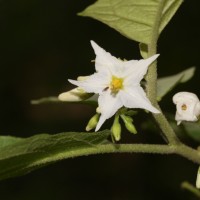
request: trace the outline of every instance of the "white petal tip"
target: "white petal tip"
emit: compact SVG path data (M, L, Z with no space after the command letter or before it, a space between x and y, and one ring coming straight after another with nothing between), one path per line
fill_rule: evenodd
M91 45L92 44L97 44L92 40L90 40Z
M99 46L92 40L90 40L91 46L92 44L92 46L94 50L96 46Z
M157 59L160 55L161 54L156 54L152 56L146 59L150 61L150 63L151 63Z
M99 120L95 129L95 132L97 132L101 127L105 121L106 120L104 116L103 118L102 115L101 115Z
M70 79L68 79L69 82L75 85L77 85L77 83L78 81Z
M153 107L149 109L149 111L156 114L160 114L161 113L157 108Z
M154 112L155 114L159 114L162 113L158 110L155 110Z
M100 128L97 129L96 127L95 131L96 133L99 129Z
M99 131L100 128L102 124L101 125L98 123L95 129L95 132Z

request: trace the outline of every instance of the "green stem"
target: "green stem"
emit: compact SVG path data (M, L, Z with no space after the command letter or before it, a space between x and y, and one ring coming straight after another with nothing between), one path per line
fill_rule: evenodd
M76 151L74 152L74 156L79 155L77 156L83 155L99 154L110 153L139 153L158 154L176 154L186 158L196 163L200 164L200 152L189 147L183 144L175 145L169 145L149 144L107 144L105 145L99 145L93 148L91 148L85 149L80 151L82 152Z
M157 62L153 62L150 67L149 65L148 73L146 77L146 83L147 81L146 89L147 95L152 104L156 107L161 110L157 102ZM154 26L155 27L153 32L152 34L152 38L150 43L148 46L148 57L152 56L152 55L156 54L157 50L157 43L159 35L159 27L161 22L163 7L164 9L165 1L167 0L161 0L160 7L159 7ZM170 144L175 144L179 143L179 141L175 133L171 127L169 123L163 113L159 114L155 114L153 115L155 119L160 127L163 133L167 139Z
M176 151L175 149L176 154L180 155L196 163L200 164L200 152L190 147L185 145L186 144L182 144L180 141L180 143L175 145Z
M185 145L180 142L165 116L162 112L159 114L153 114L154 117L156 121L161 129L163 134L167 138L169 145L176 147L175 153L187 158L199 164L200 164L200 155L198 151L191 148ZM151 102L154 106L161 110L158 104L156 99L157 95L157 62L154 62L149 68L148 73L146 77L147 85L146 87L147 95ZM161 22L162 14L162 13L166 0L161 0L156 19L154 26L154 30L152 34L152 39L149 45L148 46L148 57L152 56L152 55L156 54L157 50L157 43L159 35L159 27Z
M162 131L162 132L167 139L169 144L174 144L172 145L179 144L180 142L171 126L165 116L162 112L159 106L158 105L157 103L156 106L156 107L160 109L161 113L159 114L153 114L153 116L158 124Z
M198 151L191 148L185 145L180 142L165 116L162 112L159 114L153 114L154 117L160 128L161 128L162 132L167 139L169 144L168 145L175 148L174 153L182 156L199 164L200 164L200 154ZM158 104L156 99L157 95L157 62L154 62L149 68L148 73L146 77L147 86L146 87L147 95L150 100L152 104L160 110L161 110ZM159 35L159 28L161 20L162 13L165 3L166 0L161 0L160 7L159 7L156 19L154 26L154 31L152 35L152 39L149 45L148 46L148 57L152 56L152 55L156 54L157 50L157 43Z
M103 145L99 145L92 147L90 147L82 149L75 150L69 153L68 151L58 155L59 154L51 155L50 157L46 157L39 160L33 163L32 162L33 166L37 165L41 165L59 160L65 159L69 157L74 157L90 155L98 154L113 153L141 153L168 154L172 154L175 152L175 148L172 146L167 145L147 144L101 144Z
M199 152L184 145L170 145L150 144L101 144L103 145L99 145L78 150L75 150L69 153L68 150L66 153L64 152L57 154L49 156L51 157L46 157L32 163L33 166L30 165L29 167L32 167L37 165L41 165L59 160L65 159L69 157L74 157L90 155L98 154L113 153L138 153L159 154L175 154L180 155L199 164L200 164L200 154Z

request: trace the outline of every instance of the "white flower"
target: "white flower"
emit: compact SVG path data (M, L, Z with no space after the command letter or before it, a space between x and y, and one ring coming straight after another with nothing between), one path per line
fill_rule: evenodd
M200 114L200 103L198 98L194 93L186 92L179 92L173 96L173 101L175 105L176 103L176 111L175 120L177 121L177 125L178 125L183 121L197 121Z
M143 89L140 85L140 81L142 80L148 69L148 66L160 55L155 55L147 59L141 60L137 60L123 61L118 59L110 54L100 47L93 41L90 42L96 54L95 65L96 72L92 75L88 76L86 80L69 80L72 84L76 85L81 88L85 91L89 93L94 93L99 94L98 102L99 108L101 115L98 123L96 127L95 131L98 131L107 118L112 117L117 111L119 109L124 106L128 108L140 108L148 110L154 113L160 113L156 108L152 106Z

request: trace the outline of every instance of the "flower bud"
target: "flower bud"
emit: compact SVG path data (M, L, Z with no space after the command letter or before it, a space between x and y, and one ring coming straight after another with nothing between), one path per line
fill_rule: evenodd
M76 79L79 81L83 81L85 80L90 76L80 76Z
M176 103L176 111L175 120L177 121L177 125L178 125L183 121L197 121L200 114L200 102L198 98L194 93L186 92L179 92L173 96L173 101L175 105Z
M89 121L86 127L86 131L89 131L95 128L99 120L99 116L100 116L98 113L94 115Z
M119 115L116 115L112 126L111 129L112 134L114 141L119 141L121 138L121 126L119 122Z
M199 190L200 188L200 166L198 169L196 181L196 186Z
M124 115L120 115L125 124L125 126L129 132L134 133L132 134L137 134L137 131L134 125L133 124L133 119L129 116Z
M62 101L75 102L82 101L90 97L92 95L88 93L87 93L82 89L78 87L76 88L75 88L69 91L62 93L58 96L58 99Z
M101 111L99 107L97 107L96 110L96 112L100 114L101 112Z

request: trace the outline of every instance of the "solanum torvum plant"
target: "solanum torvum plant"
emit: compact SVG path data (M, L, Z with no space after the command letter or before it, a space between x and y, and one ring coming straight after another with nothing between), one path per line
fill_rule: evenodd
M159 103L167 93L173 89L177 84L187 82L194 74L194 67L188 69L174 75L160 78L156 71L159 66L159 58L162 57L157 50L158 40L162 32L174 15L182 3L182 0L98 0L78 15L92 18L98 20L119 32L123 36L138 43L138 50L141 55L141 60L135 60L134 54L131 60L121 59L117 58L102 48L100 43L92 38L90 42L95 54L94 67L94 73L87 76L81 76L77 74L77 80L72 80L68 76L70 83L74 85L74 89L62 93L55 97L49 97L32 101L33 104L48 103L48 102L65 103L75 102L96 105L96 113L89 119L86 125L86 132L79 133L73 132L69 132L53 135L43 134L24 139L20 138L6 137L1 138L9 144L0 148L0 162L4 163L4 168L0 166L0 179L3 179L24 174L42 166L63 159L79 156L103 153L113 153L130 152L165 154L176 154L184 157L193 162L198 166L200 163L200 153L197 148L192 148L180 140L173 128L175 120L177 121L176 130L181 126L190 133L191 126L200 132L200 126L198 126L198 121L200 113L200 103L197 95L190 91L181 91L176 94L170 93L172 101L176 107L176 111L173 118L167 116L160 107ZM143 112L144 115L149 115L153 116L155 122L162 132L165 144L135 144L133 135L137 133L137 126L134 122L138 112ZM125 126L128 131L132 133L132 141L127 144L122 144L121 139L123 136L122 126ZM184 184L185 189L193 187L196 193L200 193L197 188L200 187L199 175L198 173L196 189L193 185ZM107 119L113 122L112 127L107 127L104 123ZM17 158L24 155L24 162L19 164ZM34 146L28 147L33 141L37 141ZM11 165L12 157L15 165ZM45 141L44 145L41 141Z

